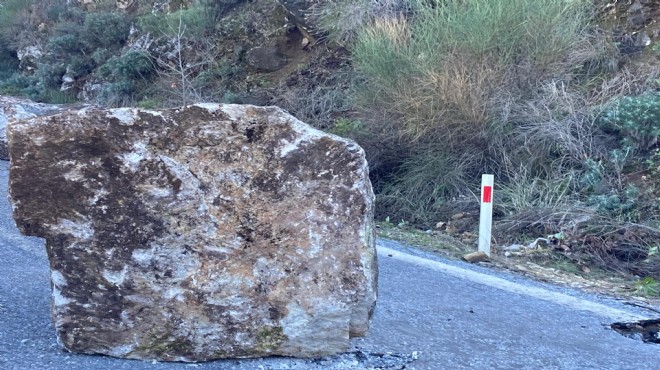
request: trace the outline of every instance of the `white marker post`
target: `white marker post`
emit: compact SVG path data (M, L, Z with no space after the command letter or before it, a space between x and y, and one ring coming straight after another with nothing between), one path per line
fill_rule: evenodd
M481 196L480 224L479 231L479 241L478 250L489 256L491 255L491 237L492 225L493 195L494 175L486 174L482 175Z

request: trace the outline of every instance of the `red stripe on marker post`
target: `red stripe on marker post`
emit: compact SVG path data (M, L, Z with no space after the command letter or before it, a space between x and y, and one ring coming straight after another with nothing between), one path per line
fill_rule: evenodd
M482 202L485 203L492 203L492 186L484 186L483 189L482 193L483 195Z

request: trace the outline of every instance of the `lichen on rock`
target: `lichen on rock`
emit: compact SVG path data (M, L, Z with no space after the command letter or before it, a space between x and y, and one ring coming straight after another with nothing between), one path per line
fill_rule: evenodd
M353 142L312 129L277 107L201 104L175 110L152 111L126 108L106 110L91 108L9 123L10 191L16 223L23 233L46 238L52 274L53 317L59 340L68 351L130 358L172 361L190 361L275 355L313 357L338 353L348 349L350 337L365 335L376 301L377 270L373 233L373 196L363 150Z
M24 119L56 113L67 109L66 107L57 105L49 104L37 103L30 100L4 96L0 96L0 160L5 160L9 159L6 133L7 125L10 121Z

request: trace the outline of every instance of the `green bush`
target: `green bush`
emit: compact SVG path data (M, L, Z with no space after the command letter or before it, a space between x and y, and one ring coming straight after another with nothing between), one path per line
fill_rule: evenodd
M108 12L78 14L72 8L69 14L70 18L62 21L55 25L55 34L48 41L48 47L57 54L63 56L73 53L91 54L97 49L102 48L113 49L117 49L125 43L128 37L130 28L130 19L121 14Z
M161 107L161 103L154 99L147 98L140 100L137 104L138 107L144 109L156 109L160 107Z
M619 99L612 104L603 114L600 118L600 122L606 130L610 130L621 136L623 145L632 147L643 151L651 148L657 144L660 137L660 92L648 92L639 96L632 97L630 96Z
M35 0L0 0L0 46L9 44L13 42L13 38L16 31L17 24L15 23L21 14L27 12L32 5L37 1Z
M624 149L617 149L610 151L606 157L600 160L589 159L584 162L584 169L580 181L580 190L587 204L593 207L604 216L614 217L623 221L640 221L636 209L642 200L640 190L635 184L625 182L626 173L633 162L632 149L628 147Z
M342 118L335 121L333 126L330 128L330 132L336 135L347 137L353 137L359 134L364 131L364 123L358 120L354 120Z
M48 49L57 54L62 55L79 54L84 53L88 50L86 45L79 35L73 34L65 34L67 35L55 36L49 39L47 45Z
M112 51L108 49L104 48L98 48L92 53L91 58L97 66L101 66L112 57L114 56Z
M57 89L61 87L62 82L62 78L66 72L66 65L59 63L39 63L37 69L36 77L37 77L40 85L47 89Z
M111 106L120 106L131 105L140 100L137 97L138 93L143 90L145 86L155 73L155 67L151 58L148 53L140 51L130 51L122 55L111 57L97 70L97 74L109 82L101 91L98 97L98 102L104 105Z
M77 91L58 92L62 85L62 77L66 75L75 78L83 78L91 74L97 66L105 64L112 55L117 53L127 40L129 32L131 19L123 14L103 11L95 12L84 11L77 6L67 4L62 0L50 0L37 9L41 13L37 16L43 21L49 20L55 23L48 28L49 33L44 54L37 62L36 80L30 90L30 95L41 101L58 102L70 102L76 99ZM124 63L124 69L116 73L126 73L125 78L134 77L144 67L141 60L129 56L128 60L119 60Z
M89 13L85 18L82 30L82 34L85 42L91 49L112 47L122 45L127 40L130 29L130 19L123 14L106 12L100 13Z
M142 80L150 77L155 71L154 63L148 53L139 51L130 51L120 56L112 57L105 62L98 70L99 74L114 81L119 81Z
M76 102L77 100L76 92L71 90L61 91L58 83L56 86L44 86L41 82L41 77L35 75L31 76L27 76L17 73L9 78L0 82L0 95L19 96L23 96L28 98L37 102L56 104L64 104Z
M138 24L141 30L145 32L150 32L158 36L162 35L173 36L179 32L183 32L187 35L192 36L201 36L207 34L209 30L212 30L215 25L215 20L209 17L207 10L202 6L195 6L190 8L181 10L167 14L151 14L143 16L138 19Z
M614 217L623 221L639 222L639 216L636 211L640 198L640 190L633 184L628 184L622 193L615 190L610 191L608 194L598 194L590 195L587 199L587 205L593 206L602 214Z
M68 13L69 13L71 8L71 4L69 4L70 0L50 0L46 7L45 12L46 20L53 22L57 22ZM42 0L42 4L44 1Z
M16 72L4 79L0 79L0 95L19 96L28 96L33 95L29 88L36 84L36 78L33 76L26 76L20 73Z
M67 74L71 77L75 78L85 76L91 73L95 67L95 63L90 57L82 55L84 56L73 56L68 60L67 67Z

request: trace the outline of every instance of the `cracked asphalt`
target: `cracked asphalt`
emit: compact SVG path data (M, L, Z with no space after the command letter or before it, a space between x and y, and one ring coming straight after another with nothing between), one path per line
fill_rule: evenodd
M635 317L655 318L657 314L628 306L618 301L529 280L513 274L447 260L386 240L379 240L379 299L369 336L354 340L350 353L316 360L277 358L241 360L226 360L192 364L147 362L67 353L58 346L50 319L50 290L48 262L42 240L21 236L14 225L7 197L8 162L0 161L0 370L151 369L416 369L638 369L655 368L660 361L660 346L624 337L609 328L613 318L597 311L599 306ZM566 296L571 304L553 300L556 295ZM580 310L581 302L591 310Z

